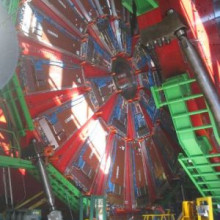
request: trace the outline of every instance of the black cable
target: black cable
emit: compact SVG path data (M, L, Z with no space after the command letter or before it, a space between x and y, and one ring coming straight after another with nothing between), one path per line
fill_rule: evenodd
M130 19L131 33L132 36L134 36L136 28L137 28L137 7L135 1L136 0L132 0L132 13Z

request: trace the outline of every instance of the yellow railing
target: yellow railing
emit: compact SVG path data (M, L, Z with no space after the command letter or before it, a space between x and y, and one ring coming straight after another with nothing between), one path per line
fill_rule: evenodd
M175 220L174 214L147 214L145 215L141 215L143 216L143 220L154 220L156 218L158 220Z

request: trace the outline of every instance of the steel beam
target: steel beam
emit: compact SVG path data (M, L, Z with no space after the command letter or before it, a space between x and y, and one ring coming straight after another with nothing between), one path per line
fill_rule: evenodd
M50 206L51 211L52 211L56 210L54 197L53 194L51 186L48 175L45 165L39 153L37 153L37 165L40 172L41 179L43 183L44 191L46 195L48 203Z
M25 160L18 158L14 158L6 156L0 156L0 167L4 167L17 168L17 169L19 168L31 170L29 169L35 169L35 167L32 163L31 161Z

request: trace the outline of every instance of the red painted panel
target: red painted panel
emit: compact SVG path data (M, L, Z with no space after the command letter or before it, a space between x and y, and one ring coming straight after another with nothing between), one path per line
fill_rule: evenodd
M29 95L25 97L30 112L32 117L35 117L40 114L51 108L62 105L65 102L75 98L78 96L87 92L87 88L83 87L81 88L77 88L66 90L57 91L45 93L42 97L42 93Z
M82 66L86 77L99 77L110 76L109 70L108 72L104 67L103 69L98 66L92 65L88 63L84 62L81 64Z
M107 122L109 119L114 108L117 98L118 94L116 93L114 93L104 105L100 108L98 112L100 112L103 119Z
M41 58L52 60L56 60L66 62L74 63L79 64L81 61L75 57L73 57L71 53L66 52L57 50L55 48L51 48L48 46L44 45L39 42L33 41L33 39L31 39L21 34L18 34L19 43L20 49L21 47L21 52L23 55L27 55L36 57Z
M109 172L110 162L111 164L111 159L110 155L112 150L114 137L115 135L114 133L110 133L108 137L105 153L102 159L99 171L96 173L98 173L96 179L95 183L93 186L93 190L92 188L91 194L98 195L103 195L105 189L104 189Z
M145 108L141 105L140 104L141 108L142 111L147 124L150 131L150 134L153 130L153 123Z
M33 39L34 40L53 48L57 50L65 51L71 53L77 57L80 57L81 39L78 37L73 35L62 27L56 23L56 21L49 18L47 14L46 16L41 12L37 11L37 13L31 4L25 4L20 13L18 17L19 19L17 27L20 33L22 33L27 36ZM28 21L26 16L28 15L29 19Z
M119 184L117 185L123 186L124 184L124 173L125 155L125 144L124 140L120 138L117 142L116 153L115 163L114 164L112 174L112 180L111 178L112 183Z
M128 143L126 143L125 162L125 209L128 210L132 210L132 204L135 203L134 199L133 182L131 173L132 173L131 155L131 145Z
M68 23L71 28L73 28L76 33L80 35L84 34L87 28L87 23L85 19L83 17L81 13L72 5L70 5L69 1L63 0L56 1L52 0L44 0L44 3L52 10L63 20L67 23Z
M175 146L171 145L171 144L164 133L160 126L155 126L155 128L153 138L155 145L156 146L158 151L158 155L160 159L161 163L163 167L168 180L169 182L173 178L175 173L176 173L176 168L175 166L177 162L177 158L178 154L175 149Z
M131 104L128 104L128 108L127 121L127 136L128 140L133 140L135 136L134 119L133 121L132 113Z
M177 40L173 40L169 45L165 45L162 47L157 47L156 50L158 56L159 62L161 66L161 72L165 79L185 72L186 68L182 54L180 50L179 44Z
M44 13L47 15L48 15L59 24L64 28L70 32L74 34L76 34L76 32L79 36L80 35L73 27L72 25L68 24L60 17L55 13L53 12L51 8L46 5L43 1L44 0L32 0L32 4L38 8Z
M55 152L55 156L59 158L54 164L61 172L64 172L69 162L75 154L79 149L80 147L84 142L88 135L88 131L89 127L93 121L93 118L92 118L85 123L81 128L77 130L74 134L62 147Z
M24 56L21 60L21 67L19 73L19 77L25 90L26 95L27 94L41 92L50 92L50 91L71 89L85 85L85 83L83 71L80 66L76 65L72 63L67 63L59 62L51 60L39 59L37 58Z
M159 153L151 137L149 139L145 141L145 145L147 153L148 156L146 157L147 167L148 172L150 172L151 178L149 178L151 181L149 185L152 184L154 189L155 189L155 193L157 197L160 197L161 195L167 187L167 179L163 165L158 154L160 154ZM142 149L143 151L143 146ZM152 197L151 200L152 202Z
M146 184L146 182L144 172L142 157L142 154L140 148L139 143L135 143L134 145L133 143L133 147L135 152L134 154L135 154L134 160L135 158L135 172L134 170L136 182L138 188L144 187Z
M109 180L113 186L113 187L109 193L107 194L108 198L108 201L112 204L121 205L119 206L124 206L125 186L125 154L126 156L125 150L126 144L124 140L118 135L116 135L114 139L114 143L113 144L115 151L111 152L116 154L111 156L115 156L114 161L113 165L112 163L111 179Z
M145 28L153 25L161 21L162 19L160 8L159 8L152 10L147 13L144 14L137 17L139 18L137 18L139 29L141 30Z
M84 0L71 0L80 10L86 19L88 16L93 20L94 20L98 17L98 13L95 6L94 8L90 1Z
M219 147L213 134L213 130L211 129L201 129L194 132L199 136L206 136L211 144L212 148L211 152L215 152L219 151ZM204 114L195 115L191 116L191 120L193 125L193 127L201 126L205 124L209 124L211 123L210 120L208 113L204 113ZM201 101L197 103L195 100L191 100L187 102L187 106L190 112L199 110L204 109L206 108L205 104ZM202 108L197 104L203 104Z
M95 151L94 153L93 146L92 144L91 144L86 151L83 156L83 160L93 169L96 170L99 163L98 156L97 158L98 154L97 156Z
M145 141L141 141L143 142L140 142L140 144L143 155L144 161L143 159L145 173L147 181L149 196L150 203L153 203L155 201L156 197L156 190L155 186L153 182L152 176L151 176L149 164L148 165L147 158L146 145ZM149 138L148 143L150 140Z
M99 36L100 34L101 36L101 34L98 29L96 25L92 23L93 24L89 24L88 26L88 30L87 31L89 36L92 36L95 40L100 46L101 48L105 50L109 53L111 54L112 53L109 49L107 44L102 40L101 39Z
M106 126L102 120L98 119L91 123L89 127L88 137L86 140L72 157L65 171L65 174L72 177L70 178L76 183L79 181L81 185L85 187L85 191L90 194L96 182L97 175L99 175L98 171L103 172L105 171L101 169L101 163L107 144L108 134L106 131Z

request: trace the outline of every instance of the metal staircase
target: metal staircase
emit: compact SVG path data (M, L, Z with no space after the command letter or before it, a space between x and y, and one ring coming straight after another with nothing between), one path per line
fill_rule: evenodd
M178 159L180 163L186 172L201 194L203 197L211 196L213 200L213 204L215 208L219 204L220 200L220 185L219 187L220 182L219 175L220 177L220 172L215 171L214 167L220 166L220 163L217 163L211 164L209 160L210 158L219 157L220 157L220 154L206 155L194 156L190 157L186 157L182 154L180 154Z
M198 136L195 131L212 128L217 142L220 143L220 137L215 123L213 119L212 114L208 108L195 111L189 112L187 105L187 101L203 97L203 94L192 94L190 87L190 84L196 81L195 79L190 79L187 74L183 74L169 79L159 88L153 86L151 89L157 108L159 108L167 105L169 109L177 135L180 144L185 154L180 154L178 159L183 168L197 188L202 196L212 196L214 203L214 209L217 210L217 207L220 203L220 173L215 168L220 166L220 163L213 163L209 160L212 158L220 158L220 154L208 154L212 148L211 144L206 136ZM200 126L193 126L190 116L202 114L208 113L211 122L212 123Z
M79 210L79 203L81 195L80 191L71 183L58 171L50 164L48 164L46 168L47 170L51 186L54 194L64 203L73 210L75 211ZM38 169L35 166L31 161L17 158L14 158L6 156L0 156L0 167L20 168L27 169L29 173L35 177L36 179L40 180L40 177Z

